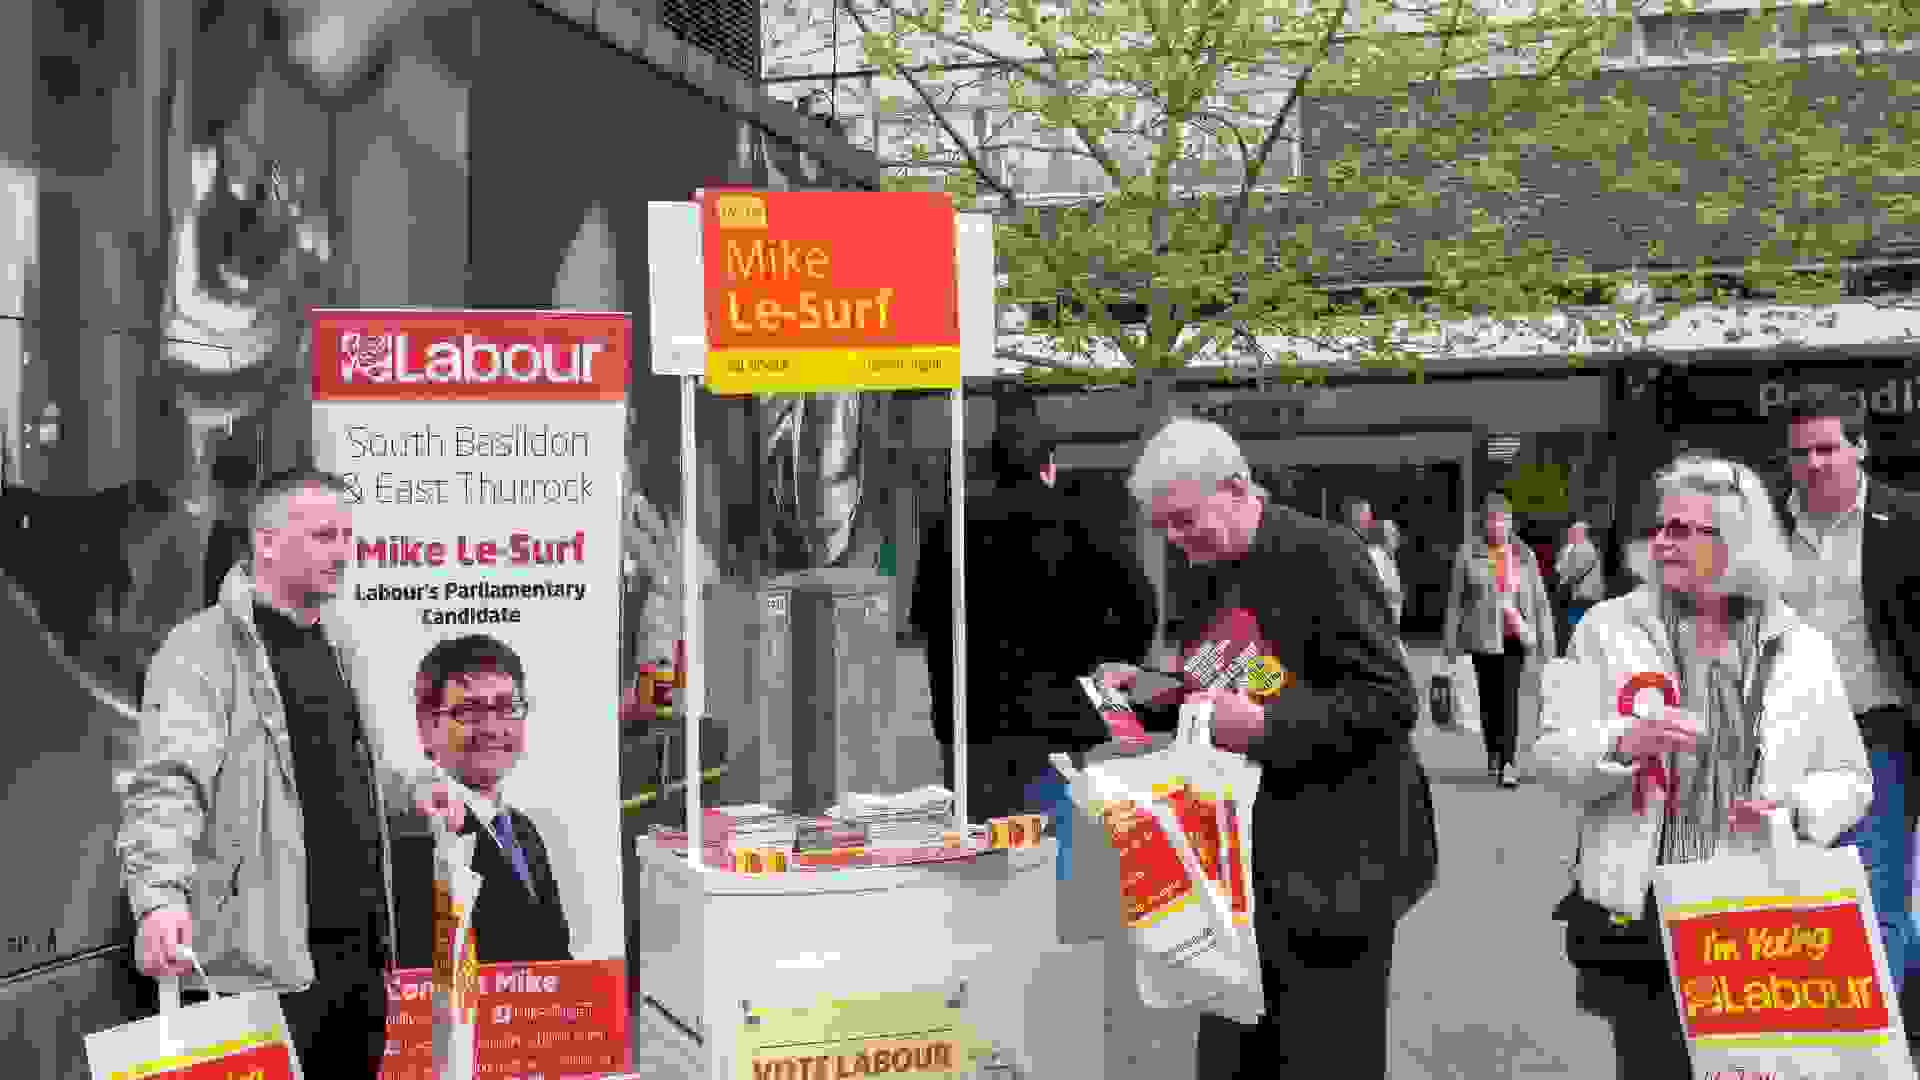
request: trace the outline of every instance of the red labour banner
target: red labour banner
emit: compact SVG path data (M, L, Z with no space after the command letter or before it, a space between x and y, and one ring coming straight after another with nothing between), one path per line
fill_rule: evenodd
M627 989L623 961L554 961L534 964L480 964L474 1061L477 1075L512 1076L542 1075L551 1080L626 1072L631 1066ZM406 969L389 975L388 1047L381 1080L436 1080L432 1048L432 972L427 969Z
M310 311L313 392L316 400L616 401L626 396L631 355L631 322L625 314L545 311L407 311L316 309Z
M1890 1023L1888 1004L1878 989L1869 931L1856 904L1848 903L1808 910L1731 911L1670 920L1674 982L1679 987L1690 1038L1766 1034L1868 1032L1885 1029Z

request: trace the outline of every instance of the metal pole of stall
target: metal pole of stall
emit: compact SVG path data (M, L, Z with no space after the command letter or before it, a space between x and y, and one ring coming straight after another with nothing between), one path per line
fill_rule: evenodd
M953 738L955 805L955 829L964 835L968 822L968 754L966 700L966 607L964 494L966 465L965 455L964 388L957 385L951 392L950 514L950 548L952 556L953 648Z
M696 518L696 407L700 376L683 376L681 386L681 500L682 625L685 686L674 719L685 725L686 827L688 862L698 868L704 868L700 767L701 719L705 713L702 638L700 627L700 597L698 532Z

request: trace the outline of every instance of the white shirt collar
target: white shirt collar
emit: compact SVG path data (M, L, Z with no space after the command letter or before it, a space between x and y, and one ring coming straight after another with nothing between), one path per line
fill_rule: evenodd
M491 799L475 791L463 783L449 771L436 765L437 770L484 827L491 828L492 820L509 807L503 799Z

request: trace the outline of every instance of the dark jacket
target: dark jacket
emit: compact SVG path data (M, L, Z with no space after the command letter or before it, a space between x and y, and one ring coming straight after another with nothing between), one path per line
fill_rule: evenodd
M1920 569L1910 556L1920 543L1920 495L1893 488L1869 476L1862 541L1862 586L1869 608L1870 633L1875 649L1889 676L1901 681L1912 701L1920 697ZM1863 731L1869 747L1902 746L1912 738L1905 730ZM1910 778L1908 786L1909 817L1920 802ZM1782 510L1788 531L1795 529L1789 502Z
M1109 740L1107 728L1075 681L1107 661L1140 662L1151 645L1157 611L1152 589L1136 559L1113 538L1126 520L1091 521L1078 501L1037 483L998 492L967 506L968 742L977 748L992 745L1030 766L1029 778L1046 773L1049 753L1085 750ZM944 518L929 530L918 564L911 609L911 625L925 638L931 685L934 735L945 745L953 742L951 547Z
M470 810L460 831L462 835L476 834L471 868L482 876L482 884L472 919L480 963L517 963L572 959L569 928L546 846L533 822L517 809L509 808L514 836L524 851L532 881L531 890L519 879L510 860ZM393 824L394 884L398 938L396 959L398 968L431 968L433 949L433 842L431 834L417 823L403 830L398 820Z
M1437 872L1437 834L1428 780L1410 740L1418 715L1416 690L1395 632L1386 593L1364 548L1352 531L1270 503L1247 555L1231 563L1196 567L1175 556L1172 637L1189 644L1233 591L1239 607L1250 608L1281 665L1298 679L1267 707L1266 733L1251 744L1247 756L1265 768L1254 815L1254 866L1262 924L1339 935L1375 935L1400 917L1430 889ZM1170 727L1177 711L1160 709L1152 726Z

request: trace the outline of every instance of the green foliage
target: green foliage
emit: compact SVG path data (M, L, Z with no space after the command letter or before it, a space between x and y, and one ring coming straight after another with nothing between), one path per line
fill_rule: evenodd
M1904 0L1835 0L1823 9L1846 19L1850 58L1811 65L1795 43L1833 26L1779 5L1659 44L1673 53L1713 53L1723 62L1616 71L1646 0L1537 0L1526 18L1492 17L1465 0L1435 4L1376 0L1004 0L998 20L977 0L841 0L860 28L867 62L914 92L887 105L889 116L913 114L913 143L888 186L949 191L965 205L994 205L1003 215L996 242L1007 274L1001 300L1050 306L1032 330L1053 345L1053 359L1033 357L1032 380L1112 382L1201 362L1258 365L1275 379L1318 379L1325 371L1294 356L1257 357L1249 338L1296 337L1358 366L1418 371L1441 324L1472 317L1526 324L1574 307L1573 331L1622 349L1713 290L1704 266L1680 266L1676 254L1745 264L1747 290L1787 303L1827 303L1839 298L1839 273L1805 269L1856 256L1875 227L1920 220L1914 89L1903 62L1874 43L1912 43L1920 10ZM999 163L1041 132L1065 132L1067 152L1099 169L1105 190L1079 206L1027 207ZM1526 227L1558 190L1587 192L1599 221L1627 206L1643 220L1620 223L1634 265L1593 268ZM1344 251L1348 273L1356 257L1421 259L1423 289L1366 289L1359 304L1331 301L1326 287ZM1005 122L985 139L942 111L994 101ZM1615 299L1629 282L1650 284L1666 303L1637 307ZM989 72L906 71L950 58L998 64ZM1124 356L1129 372L1096 372L1073 358L1109 352ZM1305 176L1287 176L1296 138L1304 138Z

